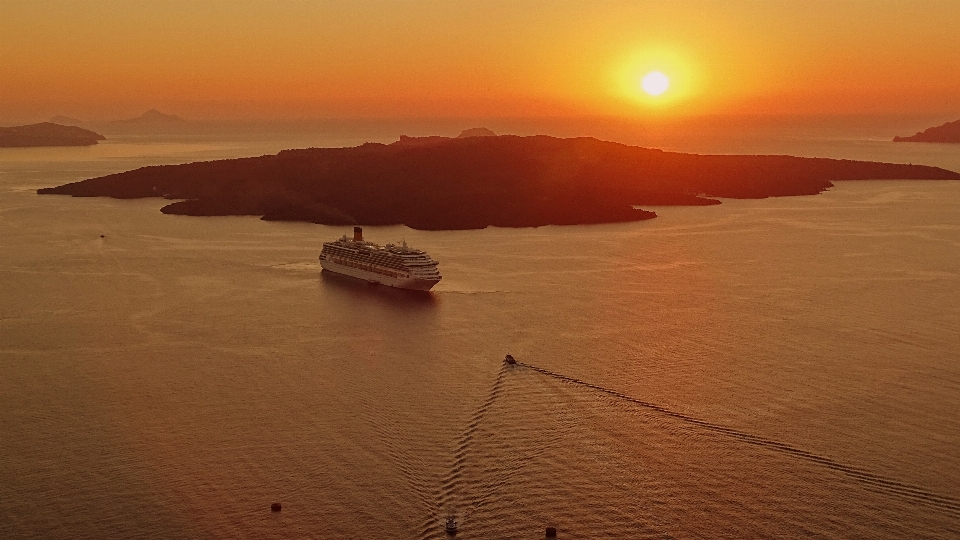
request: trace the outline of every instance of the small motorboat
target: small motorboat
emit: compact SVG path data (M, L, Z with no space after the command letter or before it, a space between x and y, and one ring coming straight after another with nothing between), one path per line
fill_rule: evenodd
M458 526L456 521L452 516L446 520L445 530L447 534L451 535L455 535L457 532Z
M504 361L505 363L510 365L514 365L517 363L513 356L509 354L508 353L505 357Z

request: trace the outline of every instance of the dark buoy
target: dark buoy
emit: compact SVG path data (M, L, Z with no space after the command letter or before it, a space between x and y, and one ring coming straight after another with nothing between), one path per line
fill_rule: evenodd
M512 355L508 354L505 357L504 362L507 364L511 365L515 365L516 361Z
M546 530L546 537L551 538L555 538L557 535L557 531L555 527L547 527Z
M105 235L101 234L100 237L101 238L105 238Z
M276 512L277 512L281 511L282 507L280 503L276 502L271 504L271 511Z

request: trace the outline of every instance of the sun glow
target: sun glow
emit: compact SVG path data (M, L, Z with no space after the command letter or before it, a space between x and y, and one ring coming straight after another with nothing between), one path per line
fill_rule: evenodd
M659 71L653 71L644 76L641 82L642 89L648 94L652 96L658 96L666 92L670 85L670 80L666 75Z
M624 114L634 114L668 116L692 114L700 106L699 99L703 94L703 79L698 68L699 62L682 48L664 45L656 47L639 47L616 59L612 65L616 67L610 72L614 77L610 89L622 105Z

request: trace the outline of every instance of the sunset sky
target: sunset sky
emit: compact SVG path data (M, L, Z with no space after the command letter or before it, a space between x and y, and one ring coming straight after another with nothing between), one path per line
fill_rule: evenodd
M579 1L479 0L220 1L208 0L130 1L0 1L0 122L43 120L57 113L91 120L134 116L154 107L190 118L253 118L579 116L657 117L738 114L813 114L960 113L960 0L867 0ZM649 71L660 71L670 79L670 88L656 98L643 92L639 82Z

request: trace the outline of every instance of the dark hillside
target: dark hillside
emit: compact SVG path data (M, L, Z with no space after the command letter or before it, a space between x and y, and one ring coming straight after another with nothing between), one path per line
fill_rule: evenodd
M932 167L782 156L706 156L665 152L586 138L564 139L548 137L489 136L460 138L404 138L391 145L368 143L354 148L318 148L283 151L276 155L171 166L149 167L38 191L42 193L125 198L158 197L182 200L163 207L163 213L191 215L259 215L268 220L296 220L328 224L405 225L420 229L463 229L496 226L512 227L633 221L655 217L653 212L634 209L633 205L703 205L720 203L707 197L756 198L816 194L832 186L833 180L890 179L960 179L959 174Z
M0 127L0 147L33 147L56 146L84 146L95 145L98 141L106 139L103 135L75 126L66 126L48 122L12 127Z
M895 137L893 142L919 142L960 143L960 120L949 122L939 126L929 128L912 136L906 137Z

